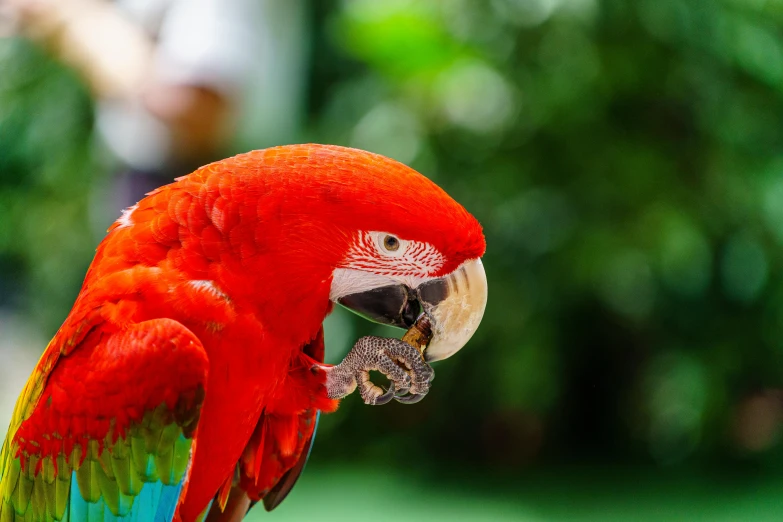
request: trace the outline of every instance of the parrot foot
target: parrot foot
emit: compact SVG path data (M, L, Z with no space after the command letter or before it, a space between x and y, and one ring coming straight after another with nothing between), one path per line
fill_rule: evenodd
M327 373L326 385L329 398L341 398L353 392L357 387L364 402L370 405L383 405L394 399L400 402L409 404L419 402L427 393L434 376L434 371L424 360L420 353L416 348L401 340L367 336L359 339L340 364L326 368L322 367ZM388 390L375 385L370 379L370 371L377 371L384 374L391 381Z

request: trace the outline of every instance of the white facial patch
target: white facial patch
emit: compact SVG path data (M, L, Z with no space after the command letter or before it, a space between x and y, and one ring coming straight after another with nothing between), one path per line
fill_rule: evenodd
M345 296L399 283L399 282L389 277L365 271L347 268L338 268L334 270L329 299L333 301Z
M412 287L429 278L440 270L446 261L443 256L431 243L405 240L387 232L372 231L360 233L356 243L352 246L340 268L348 268L384 276ZM385 245L389 243L388 238L392 238L398 247L394 250L389 250Z
M444 265L444 259L441 253L430 243L406 240L389 233L377 231L360 232L356 242L349 251L343 263L334 270L329 299L333 301L345 296L391 285L403 284L413 289L429 279Z

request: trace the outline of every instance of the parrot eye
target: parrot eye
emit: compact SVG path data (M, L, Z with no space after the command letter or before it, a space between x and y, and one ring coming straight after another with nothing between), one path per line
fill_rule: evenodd
M369 232L369 238L374 244L375 249L382 257L398 258L404 256L409 246L409 242L394 235L383 232Z
M399 240L395 237L391 235L386 235L383 240L383 245L386 250L390 252L393 252L398 250L400 246Z

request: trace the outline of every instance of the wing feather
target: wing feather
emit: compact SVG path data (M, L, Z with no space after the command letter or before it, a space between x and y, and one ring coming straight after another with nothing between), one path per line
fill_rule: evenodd
M221 502L213 502L206 522L234 522L242 520L250 509L261 499L269 512L279 505L291 491L303 471L312 449L320 411L333 411L336 406L336 401L325 399L320 402L316 399L318 392L314 387L320 384L312 379L311 367L314 362L322 363L324 356L323 327L314 339L302 348L301 359L294 362L288 376L288 386L282 387L281 397L263 412L237 466L237 476L231 481L227 497ZM300 404L310 404L314 406L302 411ZM305 399L296 393L308 395Z
M209 362L200 341L180 323L169 319L154 319L119 329L103 325L91 325L77 329L76 342L70 343L57 337L50 344L19 399L0 458L0 520L51 521L126 521L171 520L186 478L187 466L205 390Z

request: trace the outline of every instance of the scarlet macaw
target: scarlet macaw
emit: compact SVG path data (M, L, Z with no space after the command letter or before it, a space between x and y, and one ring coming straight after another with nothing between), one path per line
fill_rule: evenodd
M76 521L241 520L253 504L260 499L271 510L286 496L304 466L313 438L318 411L334 412L338 400L358 387L366 403L415 402L428 391L433 372L428 363L449 357L466 343L478 326L485 307L487 287L481 260L486 244L478 221L433 183L407 166L378 155L337 146L297 145L256 151L213 163L155 191L122 214L100 244L72 310L45 351L18 400L0 458L0 522L65 520ZM372 320L407 328L424 312L434 332L423 356L411 346L396 339L362 338L338 366L324 365L323 320L338 302ZM387 374L392 385L385 394L366 378L370 369Z

